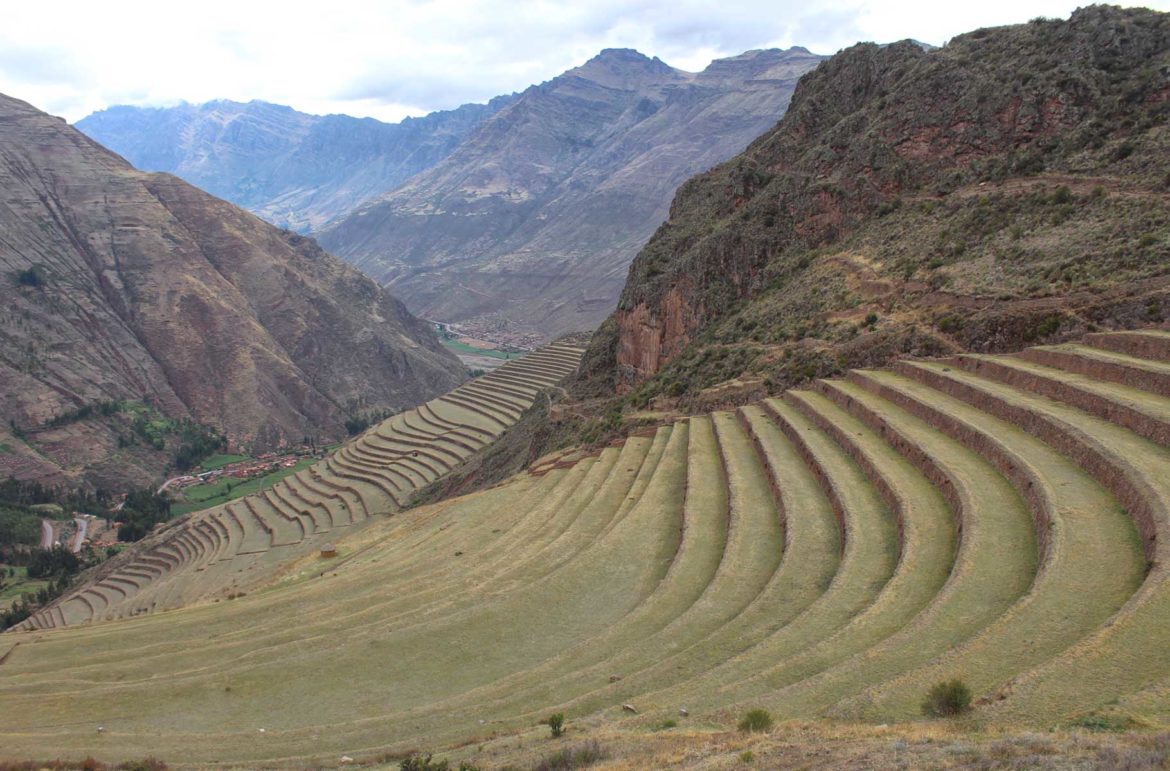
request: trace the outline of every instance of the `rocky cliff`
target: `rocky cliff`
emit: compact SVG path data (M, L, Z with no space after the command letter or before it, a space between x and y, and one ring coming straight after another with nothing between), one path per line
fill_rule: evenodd
M430 330L376 284L303 237L280 230L169 175L143 173L61 121L15 99L0 96L0 416L0 473L59 481L148 481L164 470L165 458L136 450L136 436L95 416L113 412L136 414L138 434L156 439L151 423L188 420L216 428L236 446L259 450L294 441L343 437L346 414L367 409L408 407L459 384L464 371Z
M323 224L372 197L385 192L443 159L480 123L510 101L511 97L500 97L485 105L469 105L394 124L342 115L314 116L283 106L257 101L241 103L224 100L165 108L117 106L92 114L77 123L77 128L143 170L169 172L205 190L245 208L275 224L304 233L320 228Z
M595 392L637 388L637 400L691 394L729 378L757 376L772 390L854 366L879 364L904 353L1010 349L1106 327L1149 323L1170 315L1164 292L1170 272L1170 16L1153 12L1096 6L1076 11L1068 21L1038 19L1026 25L974 31L930 53L910 42L883 47L865 43L843 51L802 79L783 120L740 155L681 186L666 221L634 261L617 310L596 336L585 362Z
M689 176L737 153L782 115L798 78L822 60L804 49L754 51L714 62L701 73L684 72L630 50L607 50L585 64L543 84L531 87L476 129L449 157L390 193L367 204L320 233L323 244L393 289L419 315L448 321L475 320L550 336L569 330L591 328L613 309L630 260L664 218L675 187Z

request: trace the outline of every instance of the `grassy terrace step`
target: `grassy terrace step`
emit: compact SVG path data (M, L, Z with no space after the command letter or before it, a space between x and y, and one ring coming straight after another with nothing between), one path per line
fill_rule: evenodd
M948 361L905 362L888 372L860 372L730 412L688 419L542 474L523 474L488 490L383 517L374 517L502 432L527 393L538 394L543 370L568 371L533 356L507 364L497 386L486 378L419 409L387 420L321 463L259 494L191 516L117 571L36 617L0 669L1 742L10 753L80 757L116 746L129 757L159 754L195 765L221 762L309 766L347 754L460 745L495 732L527 728L556 710L583 724L632 702L648 726L686 705L700 721L719 720L760 705L783 720L822 716L880 721L915 719L929 686L959 676L982 697L970 721L994 725L1052 725L1103 708L1170 721L1170 397L1161 392L1170 364L1158 358L1170 333L1148 335L1102 334L1079 346L1049 346L1018 356L961 356ZM314 550L334 537L341 556L322 560ZM77 625L94 617L118 623Z
M420 420L440 431L458 432L469 437L477 437L477 441L481 444L492 441L496 435L493 431L482 427L474 423L468 423L452 419L444 414L443 405L435 400L416 407L416 413Z
M885 636L884 614L899 576L896 572L884 595L824 645L827 661L820 661L816 650L794 661L790 672L779 666L774 684L782 687L765 696L782 716L813 715L864 689L917 667L973 635L1012 605L1027 590L1036 569L1035 538L1030 515L1010 485L980 457L917 417L863 390L844 383L831 384L841 390L833 397L912 462L950 502L950 508L959 518L962 534L954 566L947 580L929 604L893 635ZM881 638L865 651L834 664L836 648L850 649L854 631ZM937 585L938 576L927 567L924 575L931 576L930 589ZM931 520L936 524L943 515L935 502ZM809 677L807 673L825 662L833 665ZM903 498L921 486L921 481L903 489ZM819 403L822 415L833 416L823 401ZM923 594L928 588L919 586L915 590ZM910 482L904 470L898 476ZM838 413L835 422L844 426Z
M1143 330L1096 333L1086 335L1085 342L1092 346L1140 358L1164 361L1170 361L1170 332L1163 330Z
M461 408L476 415L494 425L495 430L501 430L507 427L513 422L514 418L513 414L505 414L496 410L489 405L485 405L455 392L439 397L438 401L443 404Z
M1038 363L1099 379L1127 385L1164 396L1170 396L1170 364L1143 359L1077 344L1064 344L1027 349L1020 353L1021 358Z
M426 445L421 447L416 444L408 444L390 439L384 439L368 435L354 444L354 448L364 457L374 459L383 464L404 463L417 469L425 474L430 474L436 477L445 473L460 461L427 449Z
M1015 675L1050 658L1093 631L1124 603L1139 583L1143 560L1133 525L1112 496L1071 461L1016 425L994 418L985 411L914 380L893 373L857 373L858 382L936 422L1001 467L1028 502L1047 542L1041 567L1028 595L974 638L943 655L938 661L837 707L841 714L900 719L916 714L921 692L944 677L960 676L980 695L991 691Z
M955 558L955 514L926 477L867 425L820 395L797 393L797 403L802 412L831 437L865 470L867 476L895 515L900 529L901 551L896 570L875 601L827 639L793 656L774 657L764 645L756 654L758 670L742 682L722 687L725 694L741 697L746 693L763 693L789 685L824 670L897 632L933 599L952 572Z
M339 449L328 458L328 467L333 474L345 478L362 482L375 487L386 497L393 501L396 508L405 502L402 498L403 488L411 486L411 480L400 473L374 463L364 461L354 456L350 447L346 446Z
M643 519L660 527L664 524L669 537L657 560L664 567L649 598L611 626L594 629L589 637L540 664L456 697L463 714L512 716L532 703L592 687L598 682L605 682L609 672L604 659L628 648L629 642L647 642L646 636L670 621L702 589L702 579L696 585L679 585L681 571L683 581L693 570L688 560L684 568L684 554L700 561L698 568L701 575L715 566L702 554L693 554L693 548L706 548L688 540L683 501L687 480L689 433L685 424L659 434L640 475L647 477L642 494L624 517L619 513L614 524L599 536L599 542L621 537ZM700 533L709 533L721 526L719 516L698 529ZM440 702L427 706L427 713L440 714L451 707ZM579 561L565 570L590 571L596 567ZM671 527L671 522L684 524L677 528ZM416 719L424 713L411 712ZM566 574L561 580L572 581ZM582 672L588 666L592 672ZM677 529L681 535L670 533Z
M768 675L775 674L776 667L813 648L818 649L881 597L899 562L900 541L894 514L858 464L799 407L800 400L788 401L766 400L766 411L753 415L759 436L783 431L785 442L772 450L783 448L786 475L803 465L805 478L790 502L792 484L779 475L777 483L790 524L810 511L818 511L815 521L825 523L826 509L844 534L844 550L839 563L820 555L818 565L838 567L833 573L821 574L816 591L785 624L763 628L770 633L694 680L670 691L669 696L712 707L738 698L769 693ZM793 583L792 573L784 583ZM773 466L778 476L783 469Z
M417 452L430 457L435 461L449 466L460 463L472 454L476 448L460 440L454 440L446 435L433 435L420 434L399 425L386 433L377 429L362 436L361 441L376 448L391 448L400 452Z
M508 610L502 609L491 613L493 619L484 623L498 624L502 618L514 618L514 609L528 607L527 615L535 613L542 617L546 608L550 607L549 596L562 596L573 587L581 588L583 584L575 574L584 571L593 571L602 566L611 571L613 565L630 565L630 570L610 572L610 584L616 592L600 596L590 593L582 598L582 602L594 609L590 612L578 614L576 618L565 618L565 623L554 625L559 636L567 626L586 631L593 628L596 618L622 613L621 606L611 602L614 596L628 596L624 605L636 603L637 597L649 590L658 580L654 575L665 569L665 564L648 572L639 560L630 559L634 554L628 550L644 550L648 542L644 534L658 533L662 553L668 556L675 550L671 540L678 537L677 523L673 528L658 516L659 512L647 511L640 515L633 513L628 517L604 539L583 541L583 545L590 553L589 557L576 560L573 567L569 567L557 577L549 577L549 583L524 583L526 588L503 596L500 601L509 606ZM355 637L350 650L337 651L337 636L332 633L340 622L337 617L321 619L321 624L328 634L323 634L321 645L332 648L332 655L358 655L363 658L369 655L367 642L359 636ZM599 500L596 504L611 511L619 504L624 490L618 477L630 477L633 472L627 472L624 460L621 465L615 464L616 474L612 476L611 485L604 485L601 490L613 486L612 493L602 492L601 497L608 498L608 502ZM419 648L420 654L425 650L424 661L431 662L435 652L436 641L442 645L449 640L453 644L462 645L465 638L461 635L441 635L437 640L420 631ZM466 610L460 618L445 622L461 630L477 624L488 611L477 605ZM559 650L561 645L554 640L534 640L532 644L547 650ZM225 671L222 666L212 667L207 676L221 681ZM360 581L354 588L365 587L365 593L369 592L368 582ZM428 680L426 684L419 684L426 690L433 688L433 680ZM386 626L379 624L376 631L384 634ZM465 653L459 653L461 660L468 660ZM392 688L385 692L404 693ZM399 676L394 679L396 685L402 682ZM400 633L407 635L413 634L408 629ZM629 552L626 558L621 557L622 551ZM179 683L178 688L182 690L187 687ZM195 614L200 609L193 609L190 613ZM111 687L125 688L125 684ZM302 680L300 688L308 683ZM291 684L298 681L285 679ZM626 452L630 460L635 459ZM520 598L516 594L527 595ZM567 606L563 612L569 612ZM468 613L476 618L469 618Z
M473 403L481 408L503 416L509 417L513 420L517 419L522 412L525 405L518 399L498 395L477 385L474 381L449 393L445 398L452 398L457 397Z
M489 381L477 379L460 387L465 392L475 392L498 400L507 404L513 405L522 410L532 403L533 398L530 392L526 392L498 381Z
M1081 375L1037 364L1017 357L962 355L955 360L955 366L978 375L1063 402L1123 427L1159 444L1170 444L1170 400L1136 388L1097 380Z
M410 491L423 487L442 473L427 463L425 459L414 456L408 452L382 452L367 443L356 443L344 449L346 453L345 460L356 466L363 468L369 473L387 479L399 495L399 499L403 500Z
M758 408L747 408L742 422L725 413L714 416L720 444L712 444L707 421L691 418L691 440L686 507L688 521L708 521L707 528L726 527L726 535L694 541L694 575L709 576L707 585L678 586L690 604L666 627L632 650L620 652L595 670L609 668L624 675L621 681L595 689L565 705L576 712L632 698L646 708L687 698L692 680L796 617L822 594L837 568L841 546L839 526L831 506L791 444ZM728 484L730 498L717 494ZM729 516L727 526L719 521Z
M467 457L476 452L485 445L483 435L464 429L445 427L426 421L421 409L402 414L401 435L407 439L434 442L437 449L442 447L444 452L450 451L463 457ZM376 430L381 435L380 426Z

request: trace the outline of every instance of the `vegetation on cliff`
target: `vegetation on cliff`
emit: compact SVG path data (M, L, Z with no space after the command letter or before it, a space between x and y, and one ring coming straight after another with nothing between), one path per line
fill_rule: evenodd
M785 118L739 157L683 184L663 225L633 263L617 312L598 332L586 357L578 394L597 396L615 387L637 406L659 397L686 405L711 385L734 378L756 379L769 392L856 366L880 365L905 354L1014 350L1035 342L1067 339L1097 328L1128 327L1162 320L1170 311L1165 289L1170 272L1170 84L1170 16L1144 10L1095 6L1079 10L1068 20L1045 20L964 34L931 53L909 42L886 46L863 44L845 50L802 79Z

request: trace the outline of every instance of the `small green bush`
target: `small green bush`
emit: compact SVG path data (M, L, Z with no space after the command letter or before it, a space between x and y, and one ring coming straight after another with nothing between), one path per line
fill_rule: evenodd
M1134 727L1134 722L1128 715L1120 714L1090 713L1073 721L1072 726L1098 732L1119 732L1128 730Z
M922 705L922 710L925 715L933 717L947 717L961 714L971 709L972 694L970 688L958 678L950 681L941 682L932 687Z
M954 314L945 316L939 320L938 327L941 331L948 334L952 334L961 330L963 326L963 318Z
M739 730L743 732L767 732L773 727L773 719L771 715L767 710L756 708L747 712L738 725Z
M434 761L432 755L412 755L400 762L400 771L450 771L449 761L444 760ZM466 762L461 762L457 771L479 771L478 767L472 765Z
M578 746L561 750L543 758L533 767L533 771L571 771L589 766L605 758L608 754L594 739Z
M564 717L563 713L557 713L550 716L547 721L550 728L551 734L554 738L562 736L564 732Z
M748 750L740 753L740 759L743 763L748 764L755 762L755 756L754 751Z
M18 272L16 276L18 285L39 288L45 284L45 276L43 270L38 266L33 266L29 268Z

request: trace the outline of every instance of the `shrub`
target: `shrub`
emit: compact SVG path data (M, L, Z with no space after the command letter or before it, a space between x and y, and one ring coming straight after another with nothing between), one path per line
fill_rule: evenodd
M562 736L564 732L564 717L563 713L557 713L550 716L547 721L550 728L551 734L554 738Z
M591 765L605 758L607 753L594 739L575 747L564 749L543 758L538 764L533 767L533 771L571 771Z
M743 732L766 732L772 728L773 724L773 719L770 713L766 710L760 708L756 708L747 712L738 725L739 730Z
M878 314L874 312L869 312L865 318L864 322L864 326L868 327L872 327L876 325L879 319Z
M42 269L38 266L32 266L30 268L17 272L16 278L18 285L39 288L43 286L45 282L45 276Z
M412 755L407 758L402 760L399 767L401 771L449 771L450 767L449 762L445 760L434 761L432 755L428 754L426 756L420 755ZM458 771L478 771L477 767L464 763L459 764Z
M958 678L950 681L941 682L932 687L922 705L922 710L925 715L933 717L945 717L959 715L969 710L971 706L972 696L970 688Z
M1128 730L1134 727L1133 721L1128 715L1108 713L1092 713L1082 716L1073 721L1072 726L1098 732L1119 732Z
M948 334L952 334L961 330L963 326L963 318L954 314L945 316L939 320L938 327L941 331Z

